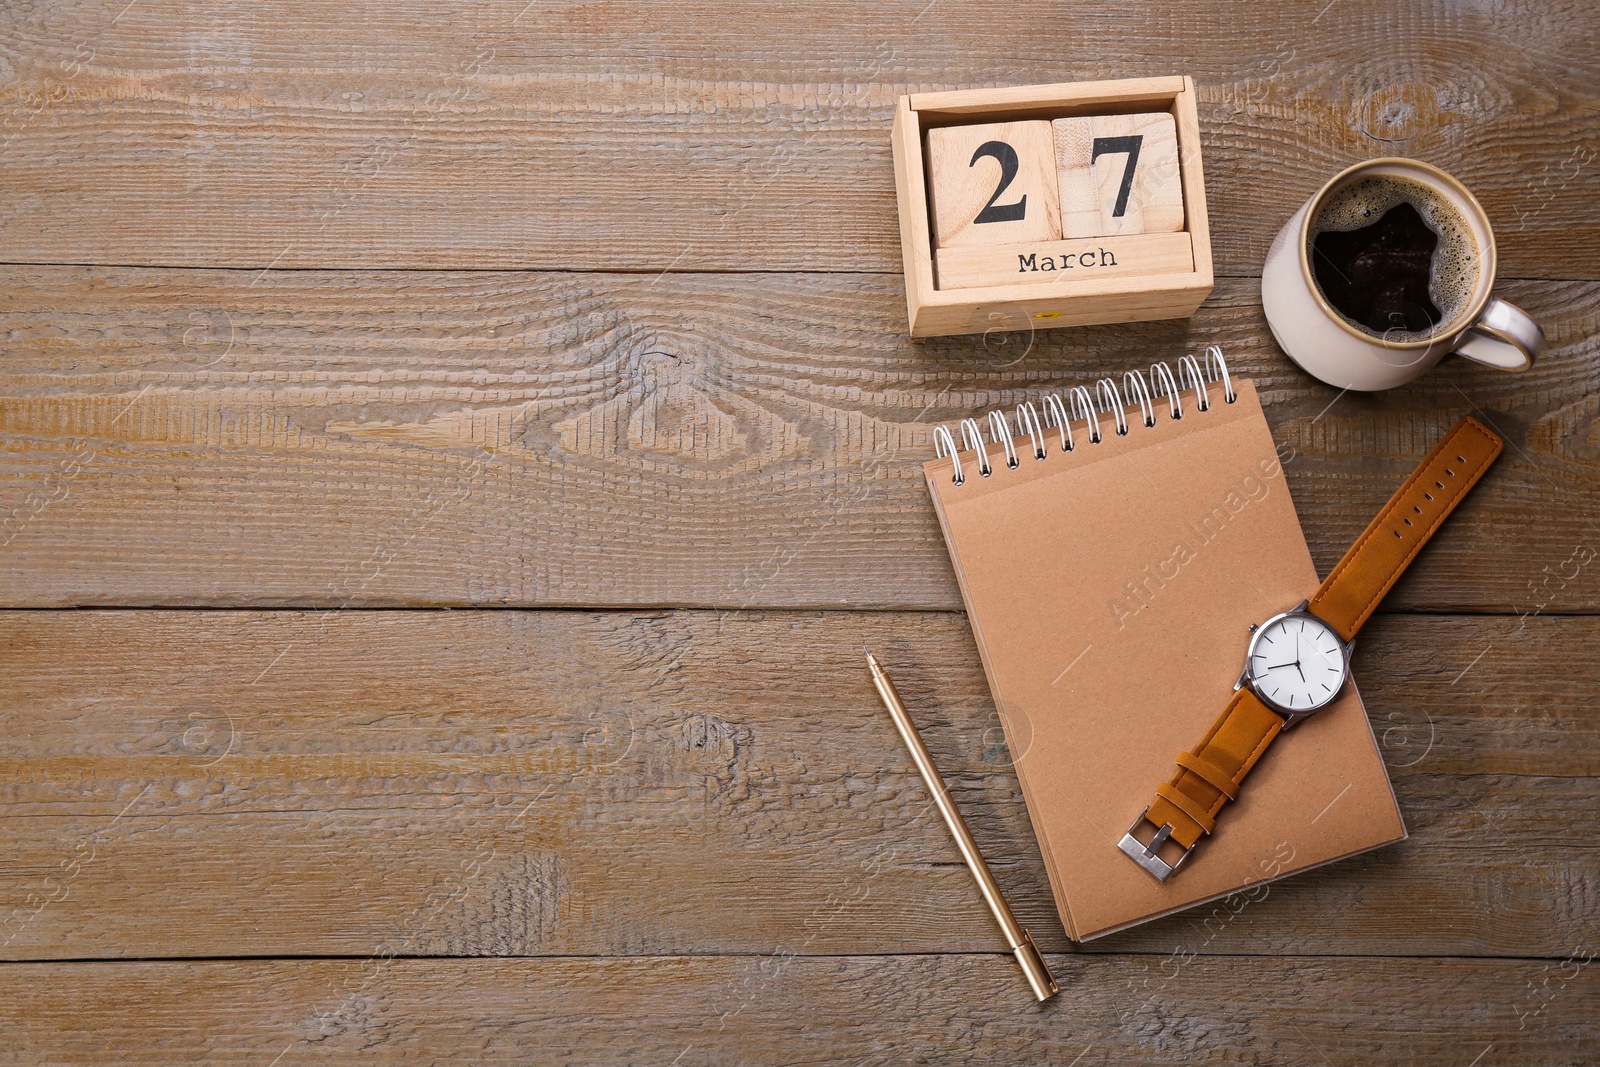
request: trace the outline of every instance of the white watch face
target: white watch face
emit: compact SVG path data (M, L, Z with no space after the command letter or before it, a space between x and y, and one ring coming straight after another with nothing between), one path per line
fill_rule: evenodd
M1323 621L1309 614L1288 613L1271 619L1258 629L1249 647L1246 673L1258 696L1277 708L1291 713L1315 710L1331 702L1339 693L1347 674L1345 647L1335 632Z

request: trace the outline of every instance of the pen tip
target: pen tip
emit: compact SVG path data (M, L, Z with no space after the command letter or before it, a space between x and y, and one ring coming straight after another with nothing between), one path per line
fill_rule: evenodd
M872 669L879 669L879 665L874 655L870 651L866 651L866 658L869 665Z

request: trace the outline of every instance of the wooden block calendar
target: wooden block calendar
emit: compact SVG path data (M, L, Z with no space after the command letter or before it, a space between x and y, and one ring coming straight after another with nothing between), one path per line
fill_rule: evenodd
M900 98L893 141L911 334L918 337L1190 316L1212 288L1212 270L1193 83L1187 76L918 94Z

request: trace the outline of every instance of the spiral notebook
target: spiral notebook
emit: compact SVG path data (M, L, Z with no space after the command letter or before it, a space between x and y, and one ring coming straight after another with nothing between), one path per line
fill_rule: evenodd
M1250 381L1230 382L1219 350L1211 351L1204 367L1193 358L1109 379L936 431L940 458L925 464L925 473L1065 928L1074 940L1086 940L1404 838L1405 831L1366 712L1353 684L1335 704L1285 734L1262 760L1216 830L1166 883L1158 882L1120 851L1116 844L1173 769L1175 757L1202 736L1228 701L1242 665L1249 627L1311 595L1319 584L1256 390Z

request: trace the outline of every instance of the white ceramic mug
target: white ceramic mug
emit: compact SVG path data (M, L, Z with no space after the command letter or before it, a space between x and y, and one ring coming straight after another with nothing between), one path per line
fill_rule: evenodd
M1294 214L1277 235L1263 267L1262 299L1269 326L1280 347L1307 372L1333 386L1366 391L1388 389L1416 379L1452 352L1491 367L1514 372L1528 369L1545 344L1541 328L1523 310L1490 295L1496 272L1496 245L1486 214L1474 195L1451 176L1428 164L1404 158L1382 158L1354 165L1332 178ZM1321 292L1311 268L1311 225L1330 196L1356 181L1374 177L1394 177L1426 185L1456 211L1468 228L1478 252L1471 296L1455 316L1419 337L1388 339L1364 330L1340 315Z

